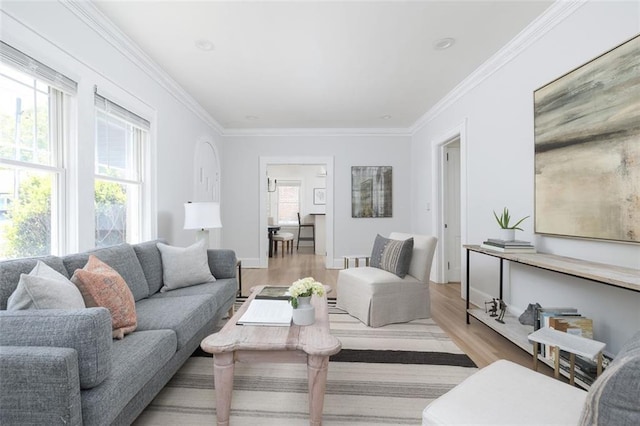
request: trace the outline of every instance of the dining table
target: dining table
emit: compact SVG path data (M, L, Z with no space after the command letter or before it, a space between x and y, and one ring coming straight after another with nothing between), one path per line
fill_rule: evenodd
M270 258L273 257L274 246L273 235L276 234L281 229L280 226L270 225L268 225L268 235L269 249L268 254Z

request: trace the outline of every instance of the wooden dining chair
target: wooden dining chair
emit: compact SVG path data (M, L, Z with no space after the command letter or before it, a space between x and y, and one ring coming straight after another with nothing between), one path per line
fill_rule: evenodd
M313 224L302 223L301 217L298 211L297 215L299 227L298 228L298 236L296 250L298 250L300 241L313 241L313 250L315 254L315 225ZM302 230L306 228L311 228L311 235L302 236Z

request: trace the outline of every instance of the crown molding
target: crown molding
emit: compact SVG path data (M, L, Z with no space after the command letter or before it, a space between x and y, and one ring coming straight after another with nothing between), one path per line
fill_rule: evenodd
M255 129L224 129L224 136L411 136L412 134L409 128L257 128Z
M219 123L191 96L128 37L117 27L90 1L58 0L67 8L105 40L144 72L156 81L175 98L200 118L215 129L220 135L227 136L369 136L377 135L400 136L409 136L414 134L457 101L516 57L532 44L590 0L559 0L554 3L506 45L479 67L432 107L411 126L407 128L298 128L226 129Z
M410 133L414 134L449 107L524 51L531 45L586 3L589 0L557 0L513 39L480 66L431 108L408 129Z
M166 90L171 95L205 122L216 130L221 136L224 132L224 128L192 97L170 76L160 67L125 34L117 27L90 1L58 0L64 6L112 46Z

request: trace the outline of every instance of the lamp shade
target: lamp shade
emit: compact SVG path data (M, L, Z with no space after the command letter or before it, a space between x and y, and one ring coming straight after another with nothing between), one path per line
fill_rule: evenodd
M222 228L220 216L220 204L217 202L190 202L184 204L185 212L185 216L184 229L201 229Z

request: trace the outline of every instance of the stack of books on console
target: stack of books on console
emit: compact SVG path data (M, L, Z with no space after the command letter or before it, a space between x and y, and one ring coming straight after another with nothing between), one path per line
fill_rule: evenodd
M549 327L556 330L583 337L593 339L593 320L583 316L579 313L577 308L569 307L541 307L534 310L534 330L544 327ZM596 363L592 360L577 356L575 360L576 365L575 370L576 378L589 385L595 380L596 374ZM555 357L551 346L547 345L539 345L539 353L548 360L553 361ZM569 353L560 350L560 368L568 373L570 364L569 357ZM609 360L605 357L604 366L608 364Z
M482 243L481 247L485 249L503 253L536 253L536 249L531 243L527 241L515 240L509 241L498 239L492 239L490 238Z

